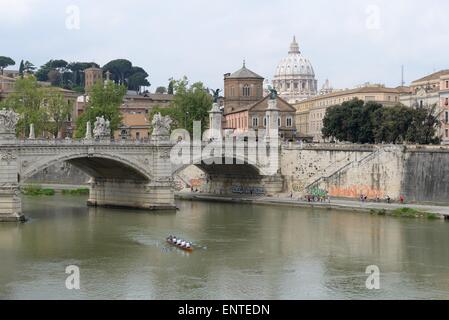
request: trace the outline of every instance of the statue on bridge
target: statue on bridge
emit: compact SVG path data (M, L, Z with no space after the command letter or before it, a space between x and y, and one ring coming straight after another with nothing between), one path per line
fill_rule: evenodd
M278 94L277 90L273 88L270 86L269 85L268 89L270 92L270 100L276 100L278 95Z
M170 134L170 129L172 121L170 117L168 116L162 116L161 113L156 113L153 118L152 123L152 127L153 131L152 132L152 136L169 136Z
M219 100L221 90L219 89L214 90L210 89L211 92L212 90L213 101L214 103L218 103L218 98Z
M96 138L103 138L110 137L111 133L110 126L110 121L104 118L104 116L100 116L102 117L96 117L96 122L94 123L94 127L93 131L95 139Z
M0 133L15 133L16 126L19 120L19 114L15 113L14 111L3 108L0 112Z

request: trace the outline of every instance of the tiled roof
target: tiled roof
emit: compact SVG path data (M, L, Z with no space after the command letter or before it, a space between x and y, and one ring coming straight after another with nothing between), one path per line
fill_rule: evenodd
M264 79L263 77L246 68L245 64L242 68L237 71L233 73L229 76L227 76L227 79L231 79L248 78Z
M439 79L441 76L445 75L449 75L449 69L445 69L447 70L442 70L429 75L417 80L413 81L413 83L428 81Z
M364 87L352 89L340 90L328 94L315 96L294 105L302 104L305 102L314 101L328 98L337 97L350 94L367 93L389 93L398 94L407 90L406 87L390 88L375 86L368 86Z

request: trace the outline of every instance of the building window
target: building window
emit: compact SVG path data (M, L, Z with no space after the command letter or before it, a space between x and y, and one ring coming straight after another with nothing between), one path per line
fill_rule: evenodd
M267 127L267 119L266 115L263 119L263 126L266 127Z
M448 106L449 104L449 98L445 98L445 105Z
M420 102L420 106L422 109L423 105L423 100L421 100Z
M286 120L286 126L290 128L291 126L292 128L292 117L287 117Z
M281 117L278 117L278 127L281 127L282 126L281 121Z
M449 89L449 81L446 81L446 89Z
M252 125L255 129L256 128L259 126L259 118L257 117L253 117L252 120Z
M445 113L445 123L447 124L449 121L449 113L447 110Z
M449 129L445 129L445 137L448 138L449 136Z
M235 91L233 86L232 85L230 92L231 90L231 97L235 97Z
M250 96L251 91L249 85L245 84L247 85L244 85L243 90L243 96L248 97Z

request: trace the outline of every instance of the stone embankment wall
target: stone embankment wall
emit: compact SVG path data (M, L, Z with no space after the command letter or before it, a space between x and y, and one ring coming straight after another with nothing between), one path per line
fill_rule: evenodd
M449 204L449 149L446 147L408 147L404 163L404 170L401 185L402 192L408 201Z
M342 145L307 145L305 146L296 146L284 147L282 151L281 171L284 178L284 192L302 194L306 194L317 190L327 191L331 197L352 198L359 198L361 194L365 195L370 199L390 197L394 200L398 200L402 194L408 202L449 203L449 148L444 146L400 146L380 145L376 146Z

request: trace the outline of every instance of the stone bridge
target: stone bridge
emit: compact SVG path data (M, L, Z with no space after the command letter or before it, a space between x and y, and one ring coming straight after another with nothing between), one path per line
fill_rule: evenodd
M247 144L236 148L230 153L211 153L201 151L214 141L221 141L221 115L215 103L211 113L211 132L218 130L220 138L209 139L209 143L200 143L200 152L198 158L194 144L189 150L192 155L186 163L176 164L171 159L173 147L179 145L170 139L170 119L157 114L152 122L153 132L149 142L111 141L109 123L102 117L97 119L93 131L96 138L92 137L90 123L87 124L86 138L81 140L41 140L35 138L33 125L31 126L29 139L17 139L15 131L19 116L10 110L0 110L0 221L15 221L23 219L21 204L21 196L20 185L35 174L59 162L67 162L82 170L91 177L88 204L94 206L107 206L149 209L175 209L173 175L193 163L209 176L211 188L222 187L236 182L260 185L265 182L270 192L278 192L283 187L276 170L269 175L269 166L260 164L250 156ZM278 148L274 151L268 151L278 155ZM274 120L269 123L278 123Z

